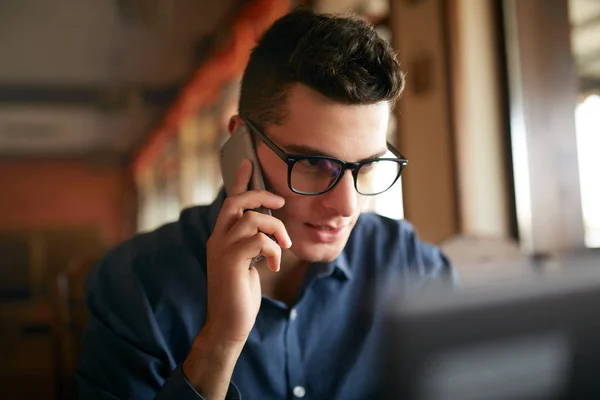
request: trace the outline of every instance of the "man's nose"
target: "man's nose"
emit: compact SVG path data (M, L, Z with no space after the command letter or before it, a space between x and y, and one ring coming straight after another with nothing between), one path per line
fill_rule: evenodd
M357 198L358 194L355 189L354 182L354 178L350 170L346 170L343 176L333 189L323 195L323 203L327 208L336 209L341 217L349 217L353 215L357 206Z

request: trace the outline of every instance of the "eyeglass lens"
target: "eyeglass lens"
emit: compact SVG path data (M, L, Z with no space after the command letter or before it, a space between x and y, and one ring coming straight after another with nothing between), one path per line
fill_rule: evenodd
M342 170L342 164L334 160L317 158L299 160L294 165L292 169L290 182L293 189L299 192L309 194L315 194L325 192L333 186ZM401 166L398 162L391 160L378 160L362 165L357 174L356 189L362 194L368 195L377 194L385 191L391 187L398 176Z

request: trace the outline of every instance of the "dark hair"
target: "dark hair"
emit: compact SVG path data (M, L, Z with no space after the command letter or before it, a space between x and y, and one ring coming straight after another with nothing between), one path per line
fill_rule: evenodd
M356 17L346 17L315 13L307 10L296 10L280 18L265 32L252 52L242 78L239 105L240 114L262 125L283 123L285 116L285 102L288 91L295 84L303 84L331 99L344 104L363 105L386 101L395 102L404 88L404 78L392 47L381 38L370 24Z

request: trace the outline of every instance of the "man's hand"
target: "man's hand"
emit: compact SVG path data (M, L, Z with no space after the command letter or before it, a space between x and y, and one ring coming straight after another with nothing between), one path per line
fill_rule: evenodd
M282 222L274 217L251 210L261 207L269 209L278 209L284 205L284 199L266 191L247 190L252 171L252 163L246 159L240 167L232 193L227 197L219 214L214 230L207 244L208 307L207 317L204 327L192 345L192 349L183 365L183 372L192 385L204 396L213 399L221 399L225 397L233 369L241 351L255 322L261 302L261 289L258 271L252 264L253 259L261 255L265 256L269 268L275 272L279 270L281 258L281 248L291 248L291 240ZM278 243L267 236L272 235Z

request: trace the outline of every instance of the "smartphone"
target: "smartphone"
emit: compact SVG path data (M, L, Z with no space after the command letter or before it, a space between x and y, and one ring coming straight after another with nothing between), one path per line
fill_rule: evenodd
M256 151L253 140L246 126L243 123L231 136L222 147L220 153L220 167L226 193L229 195L233 187L237 173L241 164L244 159L249 159L252 163L252 174L248 188L250 190L266 190L266 189L259 162L256 155ZM263 208L255 210L266 214L271 215L270 210Z

